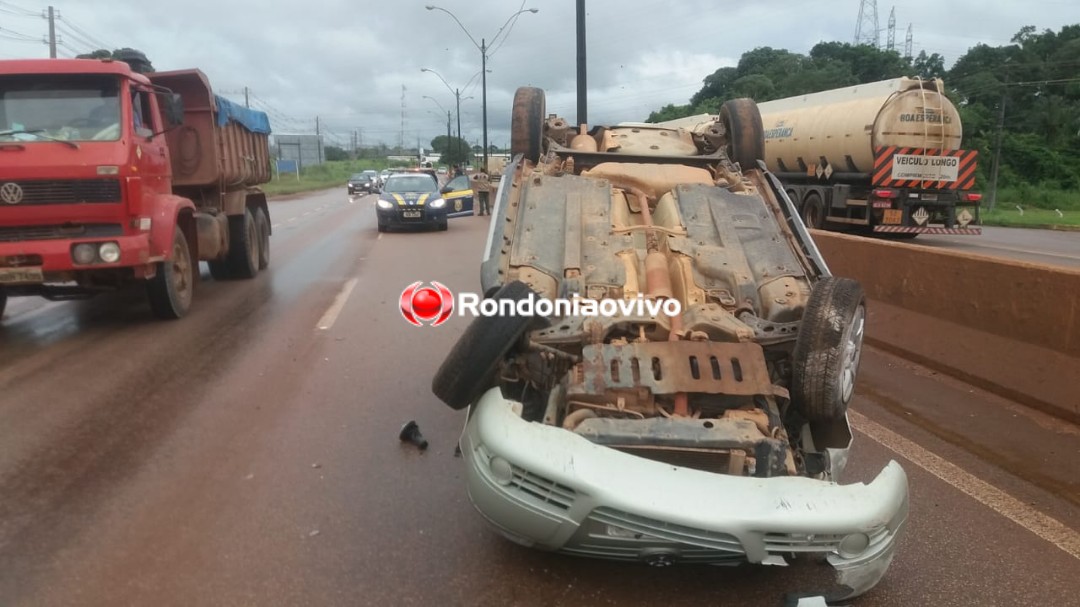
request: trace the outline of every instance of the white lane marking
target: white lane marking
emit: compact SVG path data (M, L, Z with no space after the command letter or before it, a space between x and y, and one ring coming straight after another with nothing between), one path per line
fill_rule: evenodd
M1002 490L976 477L950 462L934 454L910 440L854 411L849 411L850 419L854 428L979 502L1074 557L1080 560L1080 534L1057 520L1031 507Z
M1080 257L1070 255L1040 251L993 245L979 244L978 246L989 249L1007 251L1032 255L1050 257L1072 260L1080 260Z
M346 282L330 306L319 321L316 327L320 330L327 330L332 327L347 301L352 291L358 282L358 278L353 278Z
M295 217L291 217L293 218L288 219L288 222L293 222L297 220L299 218Z
M381 234L380 232L377 237L377 240L381 240L381 239L383 236L382 232Z
M302 216L306 216L305 217L311 214L311 211L307 211L302 214Z
M280 226L282 224L280 223L275 223L277 224L272 224L271 228L276 228Z

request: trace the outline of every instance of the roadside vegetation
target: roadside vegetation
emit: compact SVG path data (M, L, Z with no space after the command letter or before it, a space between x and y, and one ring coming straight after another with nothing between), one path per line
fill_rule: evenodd
M287 173L275 174L272 181L262 186L263 190L270 196L291 194L339 187L344 191L349 177L353 174L365 170L380 170L394 166L400 166L400 164L390 164L384 159L365 159L361 160L350 160L328 161L320 165L309 166L302 169L298 180L295 173Z

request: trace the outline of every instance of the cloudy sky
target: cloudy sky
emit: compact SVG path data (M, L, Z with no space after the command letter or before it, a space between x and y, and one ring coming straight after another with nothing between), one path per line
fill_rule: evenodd
M52 0L59 15L60 54L68 57L103 43L113 47L129 46L145 51L158 71L200 67L220 93L242 102L244 86L250 89L252 106L268 111L276 133L314 132L316 115L332 143L348 144L353 130L362 130L362 141L396 144L402 132L402 86L405 90L404 142L413 145L445 132L445 115L436 104L454 112L454 97L438 78L420 68L436 70L451 85L462 89L461 118L463 137L477 143L481 133L480 52L446 12L424 10L431 1L452 12L476 39L491 39L518 9L539 8L538 14L525 13L505 28L489 52L488 97L489 141L503 147L508 144L509 113L515 88L526 84L547 90L547 110L573 120L576 112L575 0L385 0L182 0ZM764 45L806 53L819 40L853 40L860 0L792 1L663 0L587 0L589 117L595 123L642 119L666 103L683 103L700 88L702 79L719 67L735 64L742 52ZM913 27L914 51L941 52L949 64L975 43L1005 44L1023 24L1052 29L1080 21L1080 0L910 0L896 4L896 44L902 49L908 23ZM41 39L48 31L40 15L48 0L0 0L0 59L49 56ZM878 9L881 29L886 26L893 3L881 0Z

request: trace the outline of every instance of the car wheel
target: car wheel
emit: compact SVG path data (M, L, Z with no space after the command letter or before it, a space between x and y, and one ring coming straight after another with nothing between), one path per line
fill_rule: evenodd
M469 324L436 373L432 382L433 393L452 409L459 410L468 406L493 385L500 362L518 343L527 332L546 324L542 317L510 316L478 316ZM493 299L519 301L536 294L524 283L517 280L500 287L493 295Z
M158 263L156 275L147 282L147 292L152 311L159 319L179 319L186 315L191 305L194 283L194 269L186 237L180 228L175 227L171 259Z
M740 98L726 101L720 109L720 118L727 135L727 145L725 150L730 160L739 164L743 171L757 168L757 161L764 158L764 138L762 121L758 107L752 99Z
M259 238L255 220L250 209L245 209L243 215L229 216L230 236L230 244L227 262L229 269L229 275L234 278L249 279L255 277L258 271L259 263Z
M2 320L8 298L6 292L0 287L0 320Z
M270 245L269 241L271 229L270 222L267 213L262 207L257 207L255 213L255 221L258 238L258 269L263 270L268 267L270 260Z
M387 228L388 229L386 225L382 223L377 223L377 228L378 232L387 232Z
M544 90L534 87L519 87L515 94L512 110L511 141L511 155L524 154L525 158L533 163L537 162L542 152L542 138L546 107Z
M793 354L793 365L791 399L797 411L810 422L820 422L838 419L845 415L853 395L865 329L866 309L864 291L858 282L847 278L827 277L818 281L814 286L802 318Z
M438 224L438 230L441 231L447 231L448 229L448 221L444 221Z
M824 229L825 225L825 213L821 198L817 193L811 192L807 196L803 203L802 212L803 221L807 228L814 229Z

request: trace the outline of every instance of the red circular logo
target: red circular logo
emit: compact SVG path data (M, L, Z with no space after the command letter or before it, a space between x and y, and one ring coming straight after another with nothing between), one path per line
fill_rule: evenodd
M415 326L423 326L423 322L428 322L433 326L437 326L445 322L452 313L454 304L453 295L447 287L438 282L432 281L431 286L421 287L422 282L416 282L405 288L400 297L400 309L403 316L409 323Z

